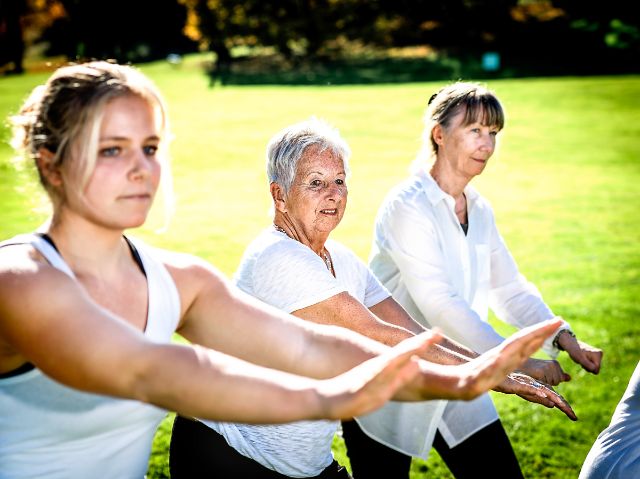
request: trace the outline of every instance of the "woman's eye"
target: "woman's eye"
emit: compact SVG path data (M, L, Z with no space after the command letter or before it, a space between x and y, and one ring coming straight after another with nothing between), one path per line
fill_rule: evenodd
M117 147L113 146L115 147L110 147L101 149L99 152L100 156L107 157L113 157L118 156L121 152L121 147Z
M498 131L491 131L490 134L491 135L495 137L496 135L497 137Z
M310 185L314 187L318 187L322 186L322 181L317 179L316 180L312 180L310 183Z
M344 185L345 183L346 182L342 179L336 179L335 183L338 185Z
M145 146L143 149L144 152L146 156L153 156L157 153L158 147L154 145L149 145L151 146Z

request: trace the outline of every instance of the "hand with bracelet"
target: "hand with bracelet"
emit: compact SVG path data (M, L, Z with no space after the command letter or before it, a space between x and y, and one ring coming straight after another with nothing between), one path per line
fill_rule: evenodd
M566 351L571 359L587 371L594 374L598 374L600 369L603 354L602 350L594 347L577 339L575 334L569 329L562 329L556 336L552 344L561 351Z
M552 343L553 347L560 351L566 351L572 360L584 368L585 370L594 374L598 374L600 368L603 352L599 349L577 340L575 335L572 330L565 326L556 335ZM550 386L555 386L563 382L571 380L571 376L565 372L559 362L554 359L547 359L529 358L518 370Z

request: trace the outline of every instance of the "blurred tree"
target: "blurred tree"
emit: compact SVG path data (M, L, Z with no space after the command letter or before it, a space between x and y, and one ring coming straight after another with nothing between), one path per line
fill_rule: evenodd
M316 58L322 55L327 43L341 35L349 34L353 37L362 37L363 30L374 23L375 2L369 2L362 0L282 0L278 2L264 2L257 0L180 0L190 11L190 24L188 30L193 33L191 37L199 41L218 56L218 61L226 62L231 60L230 48L242 45L257 45L273 47L289 60L297 55Z
M172 53L184 53L196 50L196 44L187 38L183 32L186 21L186 9L177 0L111 0L107 2L91 2L84 0L57 0L64 8L66 15L58 19L44 35L50 46L48 51L50 55L63 54L71 58L110 58L120 61L140 62L163 58Z
M624 0L611 0L604 3L569 0L531 0L519 2L511 10L512 22L508 23L507 40L503 46L510 63L523 65L527 64L537 72L588 74L637 70L640 56L640 36L637 10L633 4Z
M355 50L369 54L371 47L428 46L424 51L438 52L441 57L454 57L462 64L477 63L484 52L494 51L500 54L504 68L527 69L557 73L570 67L578 71L597 71L602 64L613 70L636 64L640 48L640 26L634 2L626 0L610 0L606 3L577 0L281 0L274 2L255 0L118 0L97 3L85 0L0 0L0 6L14 6L23 1L40 5L40 25L51 24L42 38L49 43L48 55L64 54L71 58L112 58L122 61L144 61L201 49L215 52L218 70L229 69L234 57L256 53L250 48L233 48L260 46L279 53L284 65L297 64L306 59L316 61L329 60ZM0 23L0 32L6 31L5 23ZM8 49L2 48L0 54L6 56Z
M23 37L22 18L27 12L27 5L26 0L0 0L0 67L7 66L4 70L5 73L19 73L23 72L23 59L25 47L25 42Z
M640 54L640 10L636 2L625 0L608 0L605 5L594 2L588 2L573 0L555 0L554 4L566 13L569 23L569 28L575 31L586 31L592 33L602 45L617 49L631 49Z

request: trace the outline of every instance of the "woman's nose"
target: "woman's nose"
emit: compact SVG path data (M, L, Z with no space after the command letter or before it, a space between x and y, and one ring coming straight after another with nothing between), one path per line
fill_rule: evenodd
M329 198L335 199L343 197L345 194L344 188L342 185L338 185L334 183L331 183L328 187L328 194Z
M134 179L141 178L145 177L149 175L151 170L151 160L147 157L143 151L139 151L134 154L131 171L130 173Z
M495 147L495 138L494 136L490 134L485 134L487 135L482 135L482 139L481 148L482 148L487 151L492 151Z

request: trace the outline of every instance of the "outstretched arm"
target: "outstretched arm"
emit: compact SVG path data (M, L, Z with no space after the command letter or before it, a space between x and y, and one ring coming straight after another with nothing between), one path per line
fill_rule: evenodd
M84 391L143 401L184 414L212 419L248 422L288 422L301 419L344 418L365 413L379 407L407 382L413 380L419 370L415 358L436 337L427 333L386 352L334 378L317 380L259 366L222 353L198 346L156 343L146 339L142 333L95 303L75 281L49 265L22 257L12 248L13 257L2 251L0 275L0 371L4 372L27 361L32 362L47 375L68 386Z
M547 367L549 363L556 363L556 361L543 361L528 357L523 365L519 367L518 372L527 368L531 371L532 365L537 367L541 377L535 376L540 382L526 374L518 373L509 374L504 381L497 385L493 390L506 394L515 394L528 401L540 404L550 408L556 407L566 414L572 421L577 419L569 403L549 386L558 384L561 379L555 377L562 373L561 368ZM466 362L478 356L477 353L448 338L444 337L439 343L431 346L426 353L438 357L432 361L443 364L458 364ZM409 329L414 325L424 330L422 326L411 318L404 308L391 297L369 309L379 317L395 324L404 325ZM546 376L550 376L552 380L547 380Z
M448 399L461 399L470 400L502 383L507 375L519 366L542 345L544 341L558 329L562 323L560 319L553 319L523 329L508 338L504 342L488 351L464 364L456 365L438 365L426 362L421 363L425 370L424 380L430 382L431 386L427 392L427 386L423 384L423 399L443 398Z
M386 349L385 345L342 327L315 324L284 313L239 291L228 283L216 270L205 263L181 267L175 262L170 271L180 286L183 307L187 309L180 333L191 341L223 351L263 365L313 377L324 378L336 375L372 356L383 353ZM523 352L529 355L536 351L542 343L561 323L555 320L537 329L531 329L507 342L502 343L489 353L474 361L472 365L442 366L427 362L421 362L422 378L394 398L400 400L420 400L438 398L472 398L502 382L507 374L526 359ZM319 302L317 308L307 308L294 312L306 319L311 315L328 317L337 314L335 308L326 309L329 303ZM403 328L394 328L393 333L401 336L388 335L386 339L381 335L378 339L394 344L413 334ZM355 313L362 305L353 299L352 308L337 308ZM347 327L347 323L337 319L331 323ZM376 317L377 322L385 324Z

